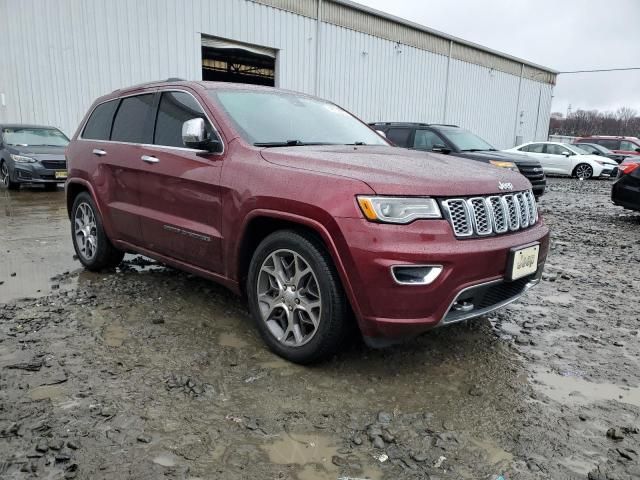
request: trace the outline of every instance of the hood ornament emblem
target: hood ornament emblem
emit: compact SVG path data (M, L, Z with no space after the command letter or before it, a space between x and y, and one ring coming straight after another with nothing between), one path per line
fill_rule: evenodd
M513 184L509 182L499 182L498 184L498 188L501 190L513 190Z

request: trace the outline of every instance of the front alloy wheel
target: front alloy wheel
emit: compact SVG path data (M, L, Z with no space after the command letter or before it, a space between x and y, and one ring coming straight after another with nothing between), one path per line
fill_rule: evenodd
M19 184L11 181L10 176L9 169L7 163L3 161L0 161L0 183L6 188L10 190L16 190L19 188Z
M315 273L304 258L299 254L290 250L282 249L274 252L266 258L261 267L257 284L257 295L261 316L273 336L282 344L295 347L303 345L310 341L317 331L321 317L321 309L322 301L317 278Z
M259 244L252 257L249 268L246 289L251 313L264 340L273 351L284 358L297 363L306 364L326 359L335 353L349 337L353 325L346 296L331 257L320 239L311 232L293 230L280 230L269 235Z
M577 166L576 167L574 173L577 178L586 179L584 180L590 179L593 175L593 169L590 165L583 163L582 163Z

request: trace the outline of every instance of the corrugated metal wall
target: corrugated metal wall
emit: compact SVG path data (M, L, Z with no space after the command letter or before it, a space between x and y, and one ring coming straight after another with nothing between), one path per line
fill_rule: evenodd
M315 94L317 23L312 17L315 1L304 0L306 16L248 0L42 0L0 0L0 92L5 94L5 106L0 105L0 121L53 124L71 135L94 98L123 86L170 77L201 79L201 33L277 49L277 86ZM473 130L500 148L512 146L515 135L522 135L525 140L546 138L553 85L535 80L544 76L527 66L522 82L520 102L517 106L519 76L458 59L464 52L457 52L450 61L450 80L446 119L444 115L448 58L446 53L437 53L357 31L344 25L322 22L318 94L346 107L367 121L412 121L457 123Z

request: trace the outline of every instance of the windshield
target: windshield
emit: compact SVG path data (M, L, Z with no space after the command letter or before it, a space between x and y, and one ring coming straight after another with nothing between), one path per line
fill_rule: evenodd
M64 147L68 145L69 139L63 133L56 129L32 128L4 128L2 131L5 142L10 145L17 146L57 146Z
M441 131L454 146L461 151L493 151L496 149L481 138L467 130L461 129L442 129Z
M218 101L233 121L246 141L256 146L285 146L329 144L344 145L388 145L384 140L367 126L342 109L331 103L295 94L278 91L220 90L212 91L208 94Z
M569 150L579 155L590 155L591 153L575 145L571 144L564 143L563 146L567 147Z

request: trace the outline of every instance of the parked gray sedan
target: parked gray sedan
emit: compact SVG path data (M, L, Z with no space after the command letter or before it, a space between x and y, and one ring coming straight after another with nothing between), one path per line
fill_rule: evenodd
M67 167L64 152L69 140L61 131L54 127L22 124L1 124L0 129L0 184L11 190L18 189L21 183L34 184L44 184L45 188L54 189L67 178Z

